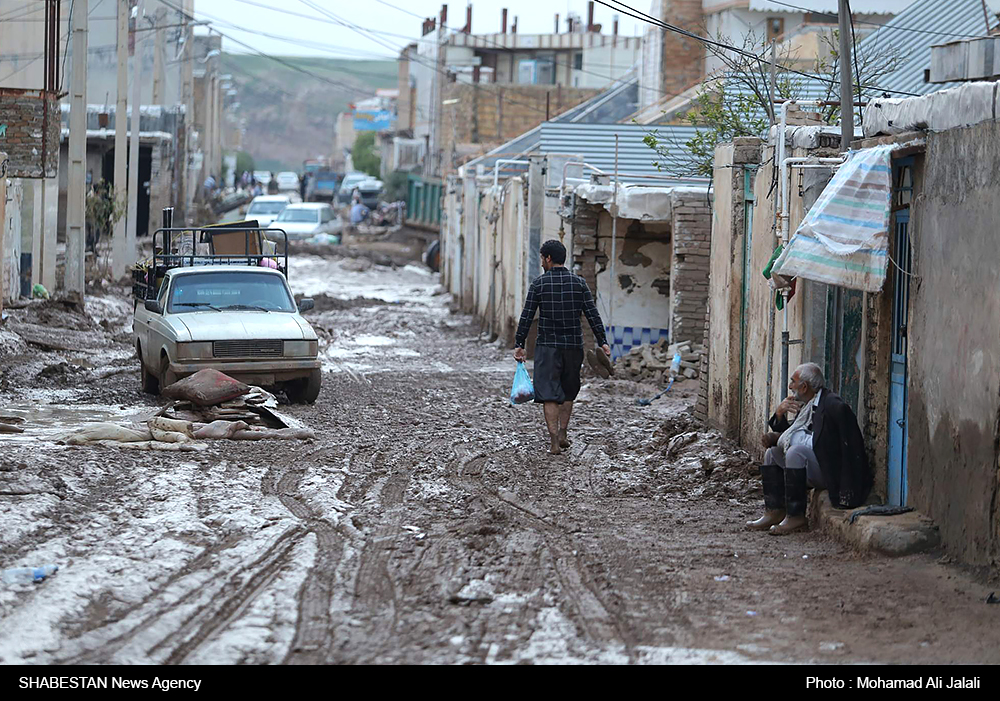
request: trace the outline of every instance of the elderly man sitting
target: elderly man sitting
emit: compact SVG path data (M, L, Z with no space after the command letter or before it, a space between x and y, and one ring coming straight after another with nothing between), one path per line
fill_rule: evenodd
M805 363L795 370L788 384L792 394L780 403L769 422L772 431L762 438L766 448L765 463L761 468L766 515L746 525L754 530L767 530L774 535L784 535L804 528L807 524L805 516L807 486L828 490L832 504L839 508L851 508L861 505L867 497L873 481L868 465L861 434L854 412L839 396L825 388L822 370L814 363ZM790 413L796 414L789 422Z

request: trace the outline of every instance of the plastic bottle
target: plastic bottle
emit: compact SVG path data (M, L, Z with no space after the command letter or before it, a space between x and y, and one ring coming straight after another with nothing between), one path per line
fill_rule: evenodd
M22 584L37 583L41 582L58 571L58 566L53 564L49 564L41 567L33 568L29 567L15 568L8 569L3 571L2 576L5 583L12 584Z
M674 354L670 369L671 375L675 377L679 376L681 372L681 363L682 359L679 350Z

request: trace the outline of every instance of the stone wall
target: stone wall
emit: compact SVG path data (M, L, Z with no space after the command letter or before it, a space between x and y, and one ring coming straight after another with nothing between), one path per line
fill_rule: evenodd
M50 94L43 91L8 88L0 88L0 146L9 155L8 177L24 177L28 178L53 177L57 174L59 158L60 130L60 113L59 102Z

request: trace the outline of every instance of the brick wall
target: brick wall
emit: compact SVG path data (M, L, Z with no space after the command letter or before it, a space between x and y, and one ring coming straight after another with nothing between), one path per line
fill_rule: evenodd
M573 248L572 257L574 267L579 266L577 272L585 279L592 293L596 295L597 287L597 273L603 270L607 262L607 258L598 248L598 224L600 213L605 210L602 205L588 203L578 199L575 211L575 217L572 221ZM596 342L588 323L583 323L584 348L592 348Z
M709 291L711 228L711 211L705 195L692 195L682 200L675 201L673 212L673 262L671 267L672 311L672 342L697 341L703 338L706 326L706 313Z
M702 43L672 31L665 31L661 33L662 39L662 53L661 88L665 96L677 95L701 80L703 76L705 51ZM681 27L697 34L702 34L703 17L702 0L663 0L661 7L661 20Z
M0 148L9 155L8 177L54 177L58 168L60 136L60 113L58 101L42 91L7 88L0 88Z
M546 94L549 100L549 116L553 117L599 94L599 89L570 88L556 85L515 85L448 83L443 87L442 103L453 99L459 102L441 106L440 140L442 153L442 172L447 173L472 155L486 152L536 127L546 119ZM457 156L453 161L453 150Z

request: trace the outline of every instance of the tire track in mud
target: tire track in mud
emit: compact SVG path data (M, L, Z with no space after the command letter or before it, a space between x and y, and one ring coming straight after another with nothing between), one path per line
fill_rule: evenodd
M512 511L541 538L551 555L556 575L575 612L581 628L593 642L604 644L616 640L622 643L630 660L635 661L634 640L626 621L612 613L604 602L599 589L589 574L580 554L581 548L575 545L567 532L547 518L543 511L506 490L490 488L481 481L485 463L493 456L500 455L505 451L471 454L462 440L451 444L454 455L449 472L453 473L453 479L469 491L486 500L506 506ZM588 445L578 452L581 456L588 451ZM587 482L591 483L589 464Z

